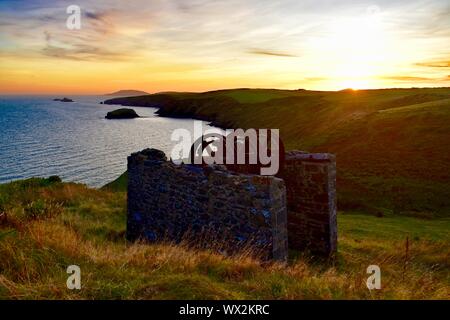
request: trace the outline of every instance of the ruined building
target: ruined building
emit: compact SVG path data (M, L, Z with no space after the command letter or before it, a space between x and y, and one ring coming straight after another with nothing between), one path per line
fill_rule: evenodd
M127 235L128 240L144 239L151 241L167 240L179 242L184 239L200 239L216 247L219 243L229 253L245 248L252 248L266 259L287 260L288 248L292 250L306 250L312 254L326 257L335 254L337 243L336 197L336 165L334 155L293 151L285 153L282 166L277 176L264 176L231 171L222 165L203 166L187 164L177 165L168 160L163 152L151 148L128 156L128 202Z

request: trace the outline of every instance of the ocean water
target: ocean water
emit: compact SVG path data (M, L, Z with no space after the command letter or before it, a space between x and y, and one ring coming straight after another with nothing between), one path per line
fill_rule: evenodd
M175 144L170 138L174 129L183 128L194 131L194 120L163 118L153 114L157 110L153 108L132 107L142 118L127 120L108 120L104 118L107 112L119 108L119 106L99 104L108 98L104 96L69 96L76 101L72 103L54 102L52 98L63 98L58 96L0 96L0 183L32 177L45 177L58 174L64 181L81 182L93 187L99 187L115 179L126 170L128 154L150 147L162 150L168 155ZM204 122L203 129L211 128Z

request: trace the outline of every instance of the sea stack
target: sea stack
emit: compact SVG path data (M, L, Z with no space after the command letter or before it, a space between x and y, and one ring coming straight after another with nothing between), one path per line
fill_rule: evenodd
M59 98L53 99L53 101L66 102L74 102L73 100L65 97L62 99L57 99Z
M106 113L108 114L104 117L107 119L128 119L139 118L139 115L132 109L126 108L122 108Z

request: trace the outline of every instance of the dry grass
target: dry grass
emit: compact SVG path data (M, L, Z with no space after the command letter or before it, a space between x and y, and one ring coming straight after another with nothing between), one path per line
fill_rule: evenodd
M42 180L0 186L1 210L8 217L0 221L0 298L7 299L450 299L448 235L439 228L443 223L448 225L448 221L419 221L422 225L435 232L429 237L415 231L413 223L403 218L381 218L341 215L339 220L341 232L339 254L335 262L319 262L309 257L298 255L287 264L265 263L251 257L248 252L237 256L227 257L207 250L195 249L184 244L128 244L123 237L125 225L125 194L94 190L75 184L49 184ZM82 291L73 291L66 289L66 267L73 264L80 265L82 274ZM366 267L371 264L378 264L382 271L382 290L369 291L366 287ZM408 248L403 234L377 231L381 222L389 228L402 227L408 234ZM37 215L25 215L27 206L40 200L43 204ZM363 228L359 219L367 219Z

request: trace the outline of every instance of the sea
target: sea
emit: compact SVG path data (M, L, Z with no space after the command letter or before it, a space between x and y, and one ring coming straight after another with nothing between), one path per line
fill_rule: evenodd
M64 181L82 183L92 187L100 187L112 181L127 170L127 156L134 152L147 148L154 148L164 151L169 158L172 149L177 142L171 140L172 132L176 129L185 129L194 132L194 119L179 119L160 117L155 114L156 108L132 107L142 118L122 120L105 120L107 112L120 108L120 106L100 104L110 96L67 96L75 102L60 102L52 100L61 96L0 96L0 184L16 180L37 177L60 176ZM203 121L202 126L204 130L212 127Z

